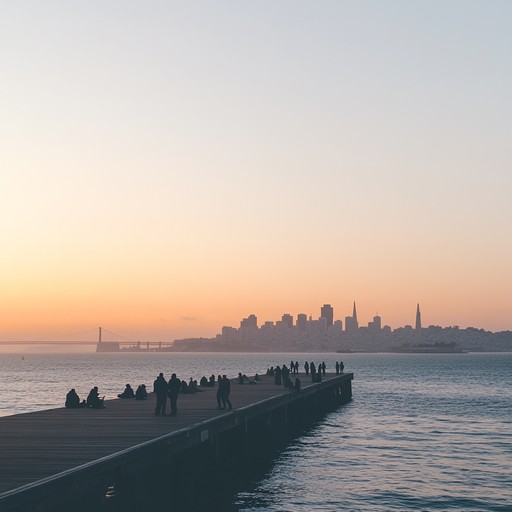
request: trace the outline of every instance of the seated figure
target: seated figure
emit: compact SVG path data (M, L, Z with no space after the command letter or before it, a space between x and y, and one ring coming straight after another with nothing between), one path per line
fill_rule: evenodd
M133 398L135 397L134 391L133 390L130 385L131 384L126 384L125 390L120 394L118 394L118 398L124 399Z
M67 393L65 403L65 407L68 408L79 408L80 406L80 399L74 388Z
M145 384L142 384L138 386L138 387L135 394L135 399L138 400L142 400L147 399L147 395L148 396Z
M94 386L89 393L86 403L88 408L103 408L104 397L100 398L99 396L98 387Z

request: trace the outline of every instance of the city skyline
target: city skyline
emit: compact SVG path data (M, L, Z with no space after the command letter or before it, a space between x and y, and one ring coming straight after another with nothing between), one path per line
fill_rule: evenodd
M317 315L318 304L328 303L350 316L355 299L359 324L366 324L378 312L392 328L416 322L411 305L421 304L431 325L477 326L493 332L512 329L512 238L508 235L512 213L512 156L509 149L512 113L511 2L444 2L322 2L192 3L138 2L77 4L57 0L50 6L31 0L21 3L5 2L0 6L2 54L0 213L0 341L57 339L102 325L129 338L155 340L214 335L225 324L233 324L253 310L262 318L277 318L285 310Z

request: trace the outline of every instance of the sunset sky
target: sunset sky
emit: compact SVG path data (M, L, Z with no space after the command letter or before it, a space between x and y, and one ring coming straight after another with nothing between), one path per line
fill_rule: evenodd
M101 326L130 339L157 340L216 335L224 325L238 326L241 318L253 313L262 321L279 319L283 313L319 316L321 304L331 303L336 319L349 315L356 300L360 324L366 324L377 312L391 328L414 323L417 302L421 305L423 324L471 326L497 331L512 329L512 1L296 1L38 1L2 2L0 9L0 341L79 339L77 334Z

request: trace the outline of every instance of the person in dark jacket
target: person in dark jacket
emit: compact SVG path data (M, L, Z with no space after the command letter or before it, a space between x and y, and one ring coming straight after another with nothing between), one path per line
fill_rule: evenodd
M153 391L156 395L156 400L155 415L165 415L167 396L168 389L168 385L162 373L161 372L154 382Z
M135 393L135 399L138 400L142 400L147 399L147 395L148 396L145 384L140 384L142 385L139 385Z
M225 376L227 375L223 375L222 378L221 392L222 408L225 409L227 404L229 409L232 409L232 405L229 398L230 392L230 380Z
M135 394L130 384L126 384L124 391L120 394L118 394L118 398L125 399L134 398L135 396Z
M182 385L180 380L177 377L175 373L173 373L169 381L168 386L168 393L170 401L171 412L171 416L176 416L177 412L177 401L180 390Z
M79 408L80 406L80 399L74 388L67 393L65 403L65 407L68 408Z
M98 387L94 386L89 393L86 403L88 408L102 408L104 407L103 403L104 399L104 397L100 398L99 396Z

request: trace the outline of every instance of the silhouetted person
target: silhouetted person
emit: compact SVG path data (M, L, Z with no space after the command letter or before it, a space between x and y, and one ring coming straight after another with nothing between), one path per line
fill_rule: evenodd
M126 384L125 389L122 393L117 395L119 397L117 398L125 399L134 398L135 396L135 394L133 390L130 385L131 384Z
M240 384L244 384L244 377L241 372L239 372L238 377L238 383Z
M282 383L282 372L280 366L276 366L274 376L274 380L276 385L281 385Z
M189 392L189 388L187 382L184 380L182 380L181 383L181 388L180 392L183 394L188 394Z
M222 407L222 376L220 375L218 375L218 381L217 383L218 387L216 395L218 409L221 409Z
M168 392L170 401L171 411L171 416L175 416L177 413L177 401L178 397L181 387L181 382L177 377L175 373L173 373L169 381L168 386Z
M225 409L227 404L229 409L232 409L232 405L229 398L230 392L230 381L231 380L227 379L226 375L223 375L222 380L222 389L221 398L223 406L223 409Z
M209 384L211 387L215 387L215 376L216 375L212 374L209 379Z
M344 369L344 365L343 361L340 361L340 373L343 373Z
M80 406L80 399L74 388L67 393L65 403L65 407L68 408L79 408Z
M312 382L315 382L316 376L316 368L314 362L311 362L310 365L309 364L311 374Z
M153 390L156 395L156 400L155 415L165 415L167 397L167 393L168 385L162 373L161 372L154 382Z
M297 360L295 363L295 369L294 367L295 373L296 374L300 373L299 372L299 364Z
M284 387L288 388L289 386L290 378L289 380L290 371L287 367L286 365L283 365L281 372L282 376L282 379Z
M135 393L135 399L138 400L142 400L147 399L147 395L148 396L145 384L140 384L142 385L139 385Z
M306 375L307 377L309 374L310 368L308 363L307 360L304 364L304 367Z
M208 380L205 375L200 380L200 386L203 387L207 387L209 385Z
M324 377L326 374L326 365L324 361L321 363L322 373Z
M340 372L340 367L339 362L336 361L335 366L336 375L338 375Z
M99 396L98 387L94 386L89 393L86 403L88 408L103 408L103 403L104 397L100 398Z

